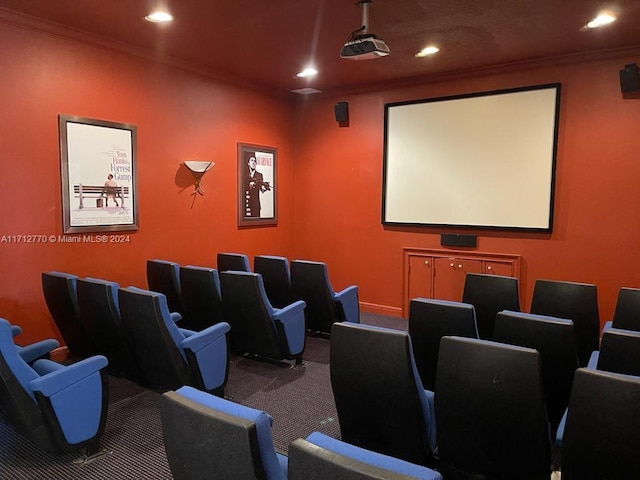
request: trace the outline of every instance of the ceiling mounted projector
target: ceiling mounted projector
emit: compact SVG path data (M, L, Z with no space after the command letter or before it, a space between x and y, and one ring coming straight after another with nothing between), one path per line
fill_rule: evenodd
M376 35L368 32L368 13L369 5L374 0L360 0L357 4L362 7L362 26L350 34L347 42L343 47L340 56L343 58L355 60L365 60L379 58L389 55L390 49L383 40Z

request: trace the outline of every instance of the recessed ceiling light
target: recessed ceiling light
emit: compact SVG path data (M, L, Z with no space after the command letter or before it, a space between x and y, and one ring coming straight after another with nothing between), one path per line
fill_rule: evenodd
M604 13L599 15L595 18L586 24L585 27L589 29L597 28L602 26L607 25L615 21L616 17L613 15L608 13Z
M414 55L417 57L423 57L431 55L436 53L439 52L439 48L435 46L429 46L424 48L419 52Z
M155 11L144 17L148 21L154 23L164 23L173 21L173 17L170 13L162 11Z
M297 77L303 78L315 76L318 73L316 69L311 67L306 68L297 74Z

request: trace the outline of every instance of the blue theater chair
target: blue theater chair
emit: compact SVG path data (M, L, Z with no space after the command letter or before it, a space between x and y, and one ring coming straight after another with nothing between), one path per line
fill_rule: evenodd
M266 293L272 306L277 308L281 308L294 302L291 286L291 281L289 263L287 258L279 256L260 255L254 257L254 272L262 275Z
M533 349L482 340L457 337L444 337L441 341L436 380L435 411L438 433L439 470L447 480L480 479L549 480L551 475L551 442L542 381L539 352Z
M569 320L546 316L517 312L504 311L497 314L494 333L494 341L531 348L538 351L540 355L542 376L548 416L551 426L553 436L567 407L575 372L578 367L578 360L576 351L574 327L573 322Z
M479 338L491 340L493 336L494 325L497 313L503 310L520 312L520 306L518 284L518 279L514 277L503 276L487 274L467 273L465 277L465 282L462 297L462 302L473 305L476 313Z
M16 349L25 362L30 364L39 359L50 359L50 353L55 349L59 347L59 342L54 339L47 339L39 341L26 345L22 345L16 344ZM21 335L23 331L20 326L11 324L11 333L14 338L15 343L15 337Z
M57 453L76 450L85 447L88 455L97 455L100 451L99 441L105 426L108 402L106 367L108 362L104 356L94 356L67 366L48 360L38 360L30 367L18 353L13 342L10 323L0 318L0 405L7 419L19 433L47 451Z
M436 438L433 402L433 392L426 391L423 387L414 362L409 334L403 331L339 321L332 326L330 353L330 376L340 427L342 440L356 446L425 466L430 466Z
M261 275L256 273L233 271L220 272L221 288L225 317L231 326L230 338L232 351L241 354L248 354L278 360L295 360L295 365L301 365L305 343L305 302L297 301L283 308L273 308L266 295Z
M77 296L77 284L78 276L62 272L51 271L42 274L42 284L44 297L49 311L66 345L73 356L80 357L87 357L97 352L91 336L80 321Z
M345 321L359 324L359 310L358 287L354 285L347 287L339 292L335 292L329 280L327 265L322 262L295 260L291 264L291 280L293 295L295 299L304 301L307 305L305 312L307 329L316 332L330 333L332 323Z
M127 340L140 368L142 376L150 388L161 389L173 389L183 385L191 385L207 391L222 395L228 374L228 356L226 335L229 330L229 324L222 322L199 332L178 328L168 309L166 299L163 294L133 287L119 289L119 302L123 329Z
M182 288L182 297L190 328L198 331L220 322L224 321L224 317L219 278L218 271L212 268L192 266L188 265L180 268L180 280Z
M176 312L180 314L182 318L181 326L184 328L193 328L188 323L188 319L185 314L186 310L183 303L179 267L178 263L163 260L154 259L147 260L146 267L147 282L149 290L164 294L167 300L167 304L170 312Z
M558 440L561 445L561 472L562 480L627 480L638 477L640 470L640 383L639 377L581 368L576 372L563 432Z
M608 328L603 334L600 346L600 351L593 351L589 361L588 368L628 375L640 376L640 332L615 328Z
M224 479L247 479L287 480L287 457L276 452L271 434L272 417L264 412L213 396L184 385L177 390L164 393L161 397L161 419L165 450L173 476L177 480L189 480L217 478Z
M575 334L577 352L580 366L585 367L588 363L591 353L598 348L600 329L597 295L597 289L595 285L572 282L539 279L535 282L532 296L530 313L568 319L573 321Z
M222 272L231 270L238 271L251 272L248 256L244 254L222 252L217 254L217 268L218 272Z
M79 313L80 319L85 329L91 336L98 352L108 358L110 373L126 377L136 381L140 379L140 372L135 359L132 353L122 328L118 297L119 283L89 277L77 280L77 290Z
M289 445L288 466L288 476L289 480L388 480L409 480L413 479L432 480L442 480L442 476L434 470L385 455L351 445L318 432L314 432L305 439L296 439Z
M624 287L619 290L613 317L612 320L606 322L603 329L605 331L612 327L615 328L627 330L640 331L640 289Z
M474 306L466 303L424 298L411 299L408 323L408 331L411 337L411 342L416 365L425 389L433 391L435 387L435 378L441 337L446 336L457 336L473 338L479 338Z

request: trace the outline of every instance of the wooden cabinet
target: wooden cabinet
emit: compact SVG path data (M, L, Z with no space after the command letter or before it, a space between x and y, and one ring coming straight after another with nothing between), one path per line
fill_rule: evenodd
M434 249L404 248L404 299L403 312L404 318L408 317L410 300L417 297L434 298L455 301L461 301L465 278L467 273L480 273L514 277L519 278L520 274L520 256L516 255L497 253L473 252L464 252L452 250Z

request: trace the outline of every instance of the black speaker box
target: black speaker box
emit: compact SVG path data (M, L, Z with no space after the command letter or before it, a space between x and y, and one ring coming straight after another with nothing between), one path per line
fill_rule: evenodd
M627 64L624 69L619 71L620 81L620 88L623 93L628 92L632 92L640 90L640 81L639 68L637 64Z
M467 247L477 247L477 235L449 234L441 234L441 245L444 246Z
M334 106L335 120L341 124L348 124L349 120L348 102L344 101L343 102L339 102Z

